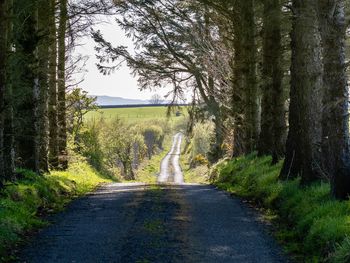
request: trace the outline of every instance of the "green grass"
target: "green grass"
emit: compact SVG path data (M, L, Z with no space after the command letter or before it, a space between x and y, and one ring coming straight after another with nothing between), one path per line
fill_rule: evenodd
M208 179L209 169L207 165L201 165L193 168L190 163L191 157L191 142L189 145L186 137L185 136L182 142L182 152L180 158L180 164L183 172L184 180L187 183L192 183L207 184L209 183Z
M276 236L284 245L288 251L295 255L297 260L303 262L350 262L350 201L342 202L333 199L330 195L330 184L319 182L307 187L301 187L298 179L285 182L278 181L278 176L282 163L272 166L270 157L258 158L253 154L248 156L232 160L225 160L216 165L211 172L211 179L214 184L223 189L245 198L253 200L265 208L267 213L274 219L274 223L279 227Z
M183 106L182 109L183 115L178 117L172 112L168 119L167 114L167 107L142 107L138 108L137 107L133 108L115 108L101 109L98 111L87 113L86 120L100 119L101 117L107 120L112 120L118 118L128 123L133 123L149 121L154 120L165 120L169 119L171 121L177 121L178 119L182 119L187 115L186 111Z
M14 260L14 255L11 254L15 247L25 236L29 232L48 224L40 217L44 214L61 210L69 201L94 189L100 184L112 182L112 179L108 178L94 170L84 159L76 157L80 160L72 163L67 171L63 172L54 171L50 174L40 176L32 172L25 170L18 170L20 178L15 184L8 184L0 193L0 261Z

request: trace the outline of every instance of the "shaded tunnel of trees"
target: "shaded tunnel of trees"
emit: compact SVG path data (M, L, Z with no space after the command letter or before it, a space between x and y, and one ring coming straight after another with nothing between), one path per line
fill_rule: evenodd
M192 102L189 111L191 120L188 128L189 134L195 122L210 118L215 126L209 158L212 163L225 156L233 158L255 152L259 155L271 155L274 163L285 160L279 179L284 180L300 177L302 184L306 185L318 180L331 181L333 195L340 199L347 199L350 192L348 61L349 3L344 0L128 0L101 1L85 0L80 1L68 0L0 0L0 149L0 175L3 180L15 179L15 168L19 167L45 173L50 169L63 169L67 168L66 94L69 79L74 69L71 53L78 38L86 33L93 24L95 15L107 15L115 17L120 27L132 38L136 48L131 54L125 46L114 46L98 31L92 31L101 73L108 74L113 72L124 60L136 76L142 89L173 85L173 102L177 104L186 93L192 93Z

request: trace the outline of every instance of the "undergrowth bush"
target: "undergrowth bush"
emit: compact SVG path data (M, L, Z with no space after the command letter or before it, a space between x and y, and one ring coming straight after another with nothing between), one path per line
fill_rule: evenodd
M212 182L221 188L229 191L246 198L254 200L277 215L280 229L276 235L286 246L289 251L300 255L300 260L304 262L350 262L350 201L341 202L332 198L330 194L330 183L318 182L310 186L302 187L299 179L292 180L284 182L278 180L278 176L281 168L282 163L271 166L271 157L265 157L259 158L254 154L232 160L223 160L212 168L210 177Z

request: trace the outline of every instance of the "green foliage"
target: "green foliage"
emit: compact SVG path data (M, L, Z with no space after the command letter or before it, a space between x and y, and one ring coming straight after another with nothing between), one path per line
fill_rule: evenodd
M102 170L104 165L103 162L103 153L99 139L101 135L101 127L100 123L98 123L94 121L95 122L90 122L89 124L84 127L80 134L80 142L78 147L74 147L74 150L80 153L88 159L91 165L93 165L96 169L101 170Z
M163 143L165 137L184 126L186 116L182 116L177 118L170 114L170 118L167 118L167 107L144 107L146 108L102 109L101 113L89 112L84 120L86 124L81 128L79 138L80 143L74 148L88 159L93 166L100 170L105 170L109 173L127 180L135 180L136 176L140 179L154 182L156 177L154 175L158 170ZM158 163L154 163L151 159L153 156ZM150 170L150 174L146 174L146 170Z
M208 165L209 163L207 159L201 154L197 154L199 155L194 156L191 163L192 166L195 167L202 165Z
M135 180L134 172L134 168L137 167L144 158L146 154L146 147L144 141L144 139L137 129L125 124L121 120L117 119L112 122L106 123L102 122L103 126L102 129L102 133L100 139L100 143L102 146L102 150L104 155L104 159L107 165L112 168L120 167L124 178L128 180Z
M213 135L214 125L210 122L206 122L202 123L198 123L194 126L193 130L192 147L191 158L193 158L199 155L201 155L207 157L209 150L210 152L212 135Z
M96 171L81 157L75 156L75 160L71 164L69 170L64 172L56 171L40 176L30 171L24 170L17 171L20 178L15 184L8 184L0 193L0 261L5 261L10 259L12 255L9 254L11 250L9 248L22 239L27 232L47 224L39 217L43 214L62 209L66 203L76 196L82 195L92 190L100 184L112 181Z
M147 147L147 152L149 160L156 153L157 149L163 148L162 147L162 145L164 137L164 133L161 127L155 125L151 125L142 128L142 134L144 138L144 141Z
M80 130L83 126L84 116L90 112L97 111L98 107L96 103L96 97L88 96L88 93L79 88L75 88L68 93L66 98L67 116L67 120L68 128L69 132L73 135L74 142L78 144L79 142Z
M203 156L199 155L193 159L191 159L192 145L189 140L183 140L182 143L182 147L183 151L180 157L180 161L183 172L184 177L184 181L188 183L198 183L207 184L208 182L208 176L209 172L208 163L207 159ZM195 164L194 166L193 160L195 160Z
M335 263L350 262L350 238L348 235L343 241L343 242L338 245L336 250L334 254L334 257L332 261Z
M347 262L350 256L349 249L350 221L350 202L341 202L333 199L330 195L330 184L321 182L305 187L300 186L299 179L283 182L279 181L278 177L281 167L281 163L271 166L271 157L265 157L259 158L254 154L232 160L223 160L211 169L211 180L221 188L229 191L246 198L252 199L276 214L280 228L277 237L287 244L286 246L289 251L302 255L302 261L323 262L321 261L336 262Z

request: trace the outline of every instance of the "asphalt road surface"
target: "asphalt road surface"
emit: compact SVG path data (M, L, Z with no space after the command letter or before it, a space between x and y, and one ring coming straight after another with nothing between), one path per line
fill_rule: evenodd
M121 262L129 263L182 262L217 263L240 262L244 263L255 262L264 263L283 262L287 261L281 249L266 231L266 226L259 221L257 214L238 199L207 185L176 184L148 186L140 184L111 184L86 197L72 202L65 211L54 216L49 220L53 223L36 235L23 250L17 262Z
M163 159L160 166L161 168L160 173L158 177L158 182L161 183L170 183L181 184L184 182L183 175L179 162L181 151L182 133L177 133L173 138L173 143L171 148L169 152Z
M267 231L267 227L260 221L256 212L242 203L240 199L231 196L208 185L184 184L183 177L179 162L182 134L178 133L174 136L171 150L161 162L161 171L158 179L159 185L131 184L112 184L104 187L92 194L71 203L65 211L49 218L52 224L38 233L27 245L20 254L18 261L35 263L76 262L88 263L103 262L140 263L193 263L222 263L237 262L248 263L252 262L261 263L288 262L281 249Z

